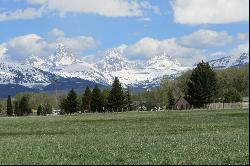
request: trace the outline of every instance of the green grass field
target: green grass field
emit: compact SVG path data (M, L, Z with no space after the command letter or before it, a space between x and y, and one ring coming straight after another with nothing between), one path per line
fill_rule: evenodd
M140 112L93 114L86 114L74 116L38 117L0 118L0 164L249 164L249 110L228 110L226 111L172 112Z

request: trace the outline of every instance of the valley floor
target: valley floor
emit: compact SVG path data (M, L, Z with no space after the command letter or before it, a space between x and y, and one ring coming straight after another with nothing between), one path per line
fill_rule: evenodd
M220 164L249 164L249 110L221 110L219 111L198 111L176 112L136 112L116 113L94 114L86 114L74 116L34 117L24 117L0 118L0 164L211 164L215 165Z

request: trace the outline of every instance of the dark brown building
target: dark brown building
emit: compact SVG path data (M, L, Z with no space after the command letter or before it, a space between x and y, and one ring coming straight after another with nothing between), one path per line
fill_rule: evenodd
M175 105L175 109L180 110L187 109L191 109L191 105L190 104L184 97L181 97L176 101Z

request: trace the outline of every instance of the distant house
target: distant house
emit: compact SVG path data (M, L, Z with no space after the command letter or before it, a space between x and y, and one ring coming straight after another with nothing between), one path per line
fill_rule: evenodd
M52 115L60 115L61 111L62 110L57 109L59 110L52 110Z
M35 109L31 109L31 113L32 111L31 115L37 115L37 110Z
M183 97L182 96L180 97L179 98L176 102L175 105L175 109L180 110L186 109L190 109L191 107L190 103Z

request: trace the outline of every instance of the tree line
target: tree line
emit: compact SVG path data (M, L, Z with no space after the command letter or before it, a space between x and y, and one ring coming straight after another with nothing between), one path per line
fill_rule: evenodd
M101 91L99 87L96 85L92 91L88 86L87 86L79 102L78 97L76 93L73 88L70 92L69 92L66 98L61 99L60 104L59 106L61 110L61 114L72 114L78 112L100 112L98 113L107 112L116 112L131 111L132 109L132 103L130 93L128 88L126 91L124 91L120 82L119 81L118 77L115 77L115 78L110 91L109 90L105 90Z
M23 95L20 99L15 99L15 100L12 104L11 96L8 96L7 103L7 108L6 112L7 116L26 116L32 113L32 108L30 104L30 99L27 95ZM51 114L52 112L52 107L51 105L47 103L48 104L40 104L37 109L37 115L42 115Z
M132 110L132 103L129 90L124 91L120 82L119 81L118 77L115 77L115 78L110 91L109 90L105 90L101 91L99 87L96 85L92 91L88 86L87 86L82 96L79 101L76 93L73 88L68 94L66 98L61 99L60 105L61 113L64 114L70 114L78 112L109 112L107 111L115 112L119 112Z
M71 114L79 112L115 112L132 111L132 103L129 88L125 90L123 89L118 77L115 77L114 81L110 90L107 89L101 90L97 85L91 90L88 85L82 95L78 95L73 88L65 97L61 96L60 102L59 106L61 114ZM43 116L52 113L52 104L49 102L51 98L43 94L38 94L27 93L23 94L18 94L15 98L14 102L11 101L11 96L8 96L6 108L8 109L6 111L7 116L24 116L28 115L32 113L32 108L37 108L37 116ZM0 104L1 110L3 105Z

